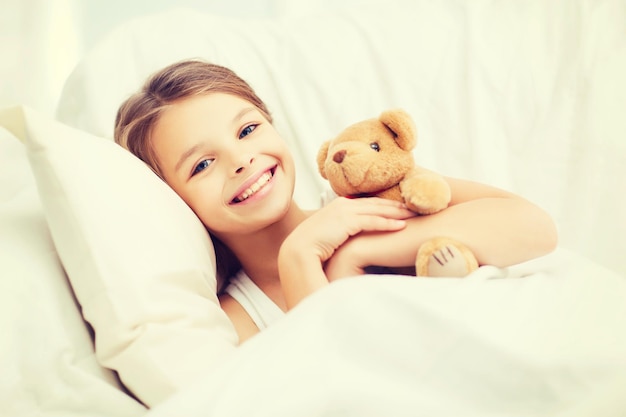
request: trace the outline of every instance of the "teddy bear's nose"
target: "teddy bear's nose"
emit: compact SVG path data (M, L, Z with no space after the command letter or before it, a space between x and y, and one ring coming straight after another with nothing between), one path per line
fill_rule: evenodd
M344 150L340 150L333 155L333 161L337 163L341 163L343 160L346 154L346 151Z

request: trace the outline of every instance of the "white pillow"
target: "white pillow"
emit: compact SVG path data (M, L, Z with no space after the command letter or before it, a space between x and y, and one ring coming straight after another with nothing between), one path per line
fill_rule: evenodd
M113 371L100 367L95 357L91 334L81 315L65 273L55 251L28 162L25 145L6 129L0 127L0 330L2 336L0 343L0 416L59 415L61 409L64 415L89 415L93 417L126 417L143 414L146 409L124 393ZM11 125L12 115L20 115L17 111L0 112L0 125Z
M95 329L96 355L101 364L118 372L123 383L141 400L148 405L155 404L208 370L236 346L237 338L234 328L219 306L216 294L215 258L212 243L202 224L184 202L143 163L111 141L71 128L23 107L13 112L22 123L14 123L13 130L25 140L31 165L54 242L86 319Z

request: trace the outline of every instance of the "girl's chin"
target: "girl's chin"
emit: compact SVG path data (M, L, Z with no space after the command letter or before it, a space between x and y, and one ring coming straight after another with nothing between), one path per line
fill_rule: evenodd
M267 200L266 204L241 204L236 205L231 216L224 218L218 218L218 216L211 216L208 222L203 222L208 230L212 232L215 236L219 238L224 235L237 235L242 236L257 232L280 222L285 219L292 207L296 207L295 203L290 195L284 195L284 198L276 198L273 196Z

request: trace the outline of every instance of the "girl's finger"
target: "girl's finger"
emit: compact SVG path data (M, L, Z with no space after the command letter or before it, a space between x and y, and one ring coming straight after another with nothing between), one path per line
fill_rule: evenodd
M345 225L348 235L354 236L361 232L386 231L396 231L406 227L406 221L401 219L395 219L373 215L361 215L363 216L354 217L350 223L346 223Z

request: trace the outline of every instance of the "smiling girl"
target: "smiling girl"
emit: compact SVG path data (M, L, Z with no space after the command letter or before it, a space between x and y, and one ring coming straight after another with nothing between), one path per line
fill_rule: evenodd
M446 177L452 191L452 200L448 208L434 215L417 217L399 202L376 198L349 199L338 198L319 210L303 211L293 199L295 168L293 159L284 141L274 128L269 111L247 83L227 68L193 59L170 65L149 78L142 89L122 104L116 117L115 140L148 164L193 210L211 234L216 246L219 273L230 281L219 294L221 306L233 322L242 342L276 320L305 297L336 279L361 273L369 265L400 267L412 265L421 243L433 237L445 235L463 242L472 250L481 264L506 266L546 254L556 246L556 234L553 222L543 210L516 195L485 185Z

